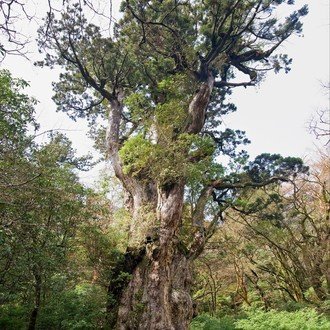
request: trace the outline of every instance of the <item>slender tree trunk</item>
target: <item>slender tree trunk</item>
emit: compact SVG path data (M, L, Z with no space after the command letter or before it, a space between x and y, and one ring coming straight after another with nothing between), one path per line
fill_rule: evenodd
M265 293L264 289L258 284L259 280L259 276L258 275L255 271L250 269L252 276L246 274L247 277L253 285L255 289L259 294L261 299L263 302L265 310L267 311L271 308L270 304L269 299L268 301L267 296Z
M313 271L310 276L310 281L316 295L320 301L322 301L326 300L327 296L327 294L322 285L322 273L320 265L317 262L313 269Z
M34 271L35 283L35 299L34 303L35 303L34 307L30 315L28 330L32 330L36 329L36 324L39 310L40 306L41 296L41 277L39 273L35 272Z

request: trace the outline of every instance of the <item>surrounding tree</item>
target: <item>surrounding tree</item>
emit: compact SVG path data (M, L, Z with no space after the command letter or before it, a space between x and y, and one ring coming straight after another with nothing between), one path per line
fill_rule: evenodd
M310 173L298 176L291 181L280 186L268 186L258 191L248 190L237 199L231 209L226 212L225 221L219 230L208 243L206 249L197 262L195 292L195 298L200 301L200 311L232 314L239 306L256 304L261 305L264 309L277 308L281 309L293 305L308 305L321 306L329 297L329 225L330 207L329 156L321 155L320 160L311 166ZM209 261L206 268L203 260ZM212 308L207 307L212 303ZM218 303L213 305L214 300Z
M21 91L28 85L25 81L13 78L8 71L2 70L0 74L0 124L1 138L0 161L0 240L1 244L0 259L0 327L5 329L36 328L41 308L45 306L59 287L72 279L74 269L70 256L74 238L78 229L95 209L85 211L85 200L89 193L79 182L76 169L85 167L89 161L86 157L76 158L70 141L61 134L52 134L49 141L43 145L38 145L34 142L35 130L38 126L34 118L34 106L36 102ZM71 263L72 271L68 271Z
M317 113L311 119L309 123L309 131L315 135L317 139L320 139L324 141L326 147L327 146L328 146L330 142L330 109L329 104L328 106L317 110ZM322 87L325 92L328 101L329 101L330 93L330 86L329 82L326 86L326 84L322 84Z
M124 261L117 264L116 274L129 274L119 282L110 280L108 310L113 314L109 319L110 325L123 329L187 329L193 314L193 304L190 294L192 281L191 264L200 254L222 218L223 212L245 188L259 188L280 180L284 181L297 172L305 170L300 160L265 154L248 163L246 153L237 151L238 146L248 142L242 131L222 128L222 117L236 108L225 101L232 88L254 86L260 82L267 71L289 70L291 59L276 51L293 34L302 32L301 17L307 14L307 6L303 7L282 18L284 12L294 1L275 0L230 1L126 0L121 3L122 18L114 27L110 37L105 35L103 27L88 22L92 15L84 14L84 6L67 2L60 17L53 11L46 19L45 28L40 30L40 47L46 54L45 65L64 67L58 83L54 84L55 94L54 99L59 109L66 112L73 118L88 118L93 129L100 118L108 121L106 132L99 130L99 136L106 136L106 150L116 176L121 182L126 193L126 208L130 215L129 241ZM220 155L231 156L231 171L226 170L218 161ZM187 211L188 195L192 197Z
M33 16L28 13L27 6L25 3L18 0L2 0L0 3L0 39L1 37L0 46L0 63L7 54L14 55L25 55L26 51L25 47L28 42L28 37L22 33L22 29L17 26L17 21L32 20Z

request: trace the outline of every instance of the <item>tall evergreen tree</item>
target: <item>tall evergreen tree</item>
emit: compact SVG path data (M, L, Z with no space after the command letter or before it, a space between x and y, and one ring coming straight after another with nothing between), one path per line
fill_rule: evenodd
M125 280L110 279L108 311L112 313L109 322L120 329L187 329L193 314L193 304L190 293L192 279L191 262L199 255L219 222L228 199L233 199L245 187L259 187L282 180L304 168L300 160L265 154L244 166L244 170L229 175L217 161L219 155L227 155L237 162L246 162L246 154L235 151L237 146L248 142L243 132L229 129L222 130L222 116L236 108L224 100L232 88L253 86L260 82L267 71L289 70L291 59L276 51L290 36L301 31L301 17L307 14L306 6L281 19L278 12L293 4L292 0L254 0L248 1L202 0L126 0L121 3L122 18L115 24L111 37L105 36L104 28L88 23L82 5L69 3L59 18L52 12L47 18L45 27L40 30L40 46L46 53L45 65L61 65L64 70L55 86L55 99L59 109L68 113L72 118L87 117L94 129L99 116L108 120L106 134L100 131L106 138L106 151L117 177L121 182L126 193L126 206L131 216L130 237L125 260L113 273ZM188 217L185 207L185 192L195 190Z

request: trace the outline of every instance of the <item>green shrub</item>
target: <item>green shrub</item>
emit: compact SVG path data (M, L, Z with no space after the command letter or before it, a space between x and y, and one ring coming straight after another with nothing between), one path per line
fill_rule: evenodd
M190 330L233 330L235 329L234 318L233 318L229 316L225 316L221 318L216 318L206 314L201 314L193 320L190 326Z
M15 330L26 329L28 320L27 316L29 311L26 307L22 306L18 306L14 304L10 304L6 305L0 306L0 329L11 330Z
M105 304L106 300L105 293L101 288L94 285L86 284L76 286L73 290L62 293L56 297L55 297L45 306L40 310L40 314L38 318L37 325L37 329L61 329L66 330L81 329L100 329L104 327L105 315Z
M190 330L235 330L233 329L242 330L326 330L330 329L330 321L325 316L318 314L315 309L305 308L294 312L282 311L277 311L273 310L266 312L261 309L254 309L250 308L246 312L245 318L237 320L238 319L230 316L219 317L221 318L213 317L207 314L202 314L195 318L190 325Z
M330 321L323 316L317 313L315 309L306 308L294 312L280 311L280 312L273 310L266 312L260 309L250 310L247 311L247 318L239 320L235 322L237 329L248 330L324 330L330 329Z

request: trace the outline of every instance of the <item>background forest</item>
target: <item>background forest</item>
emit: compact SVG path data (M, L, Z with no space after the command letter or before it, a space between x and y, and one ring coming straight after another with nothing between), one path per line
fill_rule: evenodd
M191 297L192 307L185 316L191 330L251 329L329 329L330 259L329 249L330 219L330 159L327 148L330 142L329 108L319 110L307 125L322 144L314 153L313 160L305 163L299 158L264 153L251 160L243 148L249 142L242 131L229 129L217 131L223 122L223 117L237 108L227 100L232 88L252 86L264 80L264 71L287 69L291 62L287 56L272 55L265 48L284 41L292 34L301 32L300 19L307 14L307 7L295 11L283 25L274 21L245 26L242 39L232 37L242 25L241 14L270 15L281 3L292 5L292 1L230 1L196 1L196 15L207 12L213 25L205 18L195 30L206 39L194 35L193 18L183 10L175 24L171 20L173 1L159 1L159 10L154 10L148 1L122 1L123 18L115 30L116 35L107 39L79 13L85 8L101 15L88 0L59 11L50 0L47 18L39 31L39 46L46 58L39 66L62 66L60 81L54 84L54 100L60 110L75 118L88 118L95 144L105 159L110 158L115 169L102 171L93 188L82 183L79 177L97 164L90 155L78 156L70 140L59 131L41 131L36 112L37 100L26 93L29 77L19 78L0 65L0 329L132 329L158 329L144 321L150 298L144 291L152 284L145 283L133 290L132 306L125 305L125 290L136 283L136 268L151 276L158 254L187 275L184 282ZM20 1L0 1L0 56L24 55L25 41L14 31L17 12L28 18ZM164 214L159 216L159 199L166 205L178 182L182 182L182 203L180 217L173 236L162 235ZM209 115L195 123L193 109L201 91L210 81L210 75L214 75L213 86L203 111ZM108 131L106 144L105 122L108 117L110 127L115 121L114 114L117 110L121 111L120 134L116 142ZM158 198L157 212L152 198L145 202L145 195L133 194L144 189ZM250 38L250 34L263 40L259 43L252 42L247 51L244 42ZM129 311L123 316L132 322L124 327L120 320L122 310ZM250 79L241 83L232 81L242 73ZM155 34L165 42L153 48ZM180 304L172 297L171 304L181 313ZM174 255L162 254L164 237L167 249ZM178 300L189 299L178 288ZM182 47L183 38L188 38L190 46ZM266 66L262 74L254 63ZM141 70L136 68L142 59L146 65ZM159 25L159 11L166 16ZM137 208L136 195L143 201ZM322 86L328 98L329 86ZM204 126L197 129L195 124L202 121ZM150 14L150 22L140 17ZM171 281L181 283L173 274ZM218 25L218 35L211 29Z

